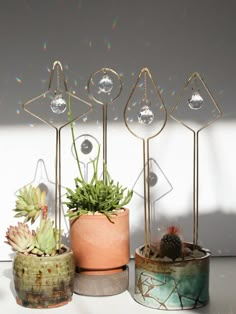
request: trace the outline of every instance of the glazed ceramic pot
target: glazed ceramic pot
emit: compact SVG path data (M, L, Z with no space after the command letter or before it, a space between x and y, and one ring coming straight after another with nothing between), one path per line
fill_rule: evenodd
M117 211L117 215L113 215L112 218L113 223L110 222L106 216L102 214L92 215L86 214L74 220L70 221L70 236L71 246L75 259L76 265L80 273L89 274L89 275L96 274L103 275L115 273L123 270L124 266L129 262L130 252L129 223L129 210L127 209Z
M26 255L19 253L16 254L13 263L13 275L15 287L17 303L25 307L32 308L48 308L61 306L68 303L71 300L73 292L74 274L75 266L72 252L67 247L65 252L59 255L53 256L52 257L48 256L41 257L33 255Z
M197 247L201 253L201 257L197 257L178 261L162 261L144 257L142 253L144 247L143 246L136 249L135 262L135 288L134 299L139 303L147 307L165 310L171 310L192 309L204 306L209 302L209 267L210 253L208 250ZM189 243L184 243L188 248L193 249L193 245Z

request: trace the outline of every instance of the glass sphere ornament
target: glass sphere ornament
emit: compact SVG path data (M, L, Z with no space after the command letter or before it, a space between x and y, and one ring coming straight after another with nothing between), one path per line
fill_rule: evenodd
M80 149L82 153L86 155L90 153L92 151L93 147L93 146L92 142L87 139L85 139L81 144Z
M98 90L99 88L98 93L101 94L99 93L104 93L109 95L111 92L113 88L113 82L109 75L105 74L104 74L102 78L98 83Z
M62 94L58 94L60 95L55 95L52 101L51 102L51 109L53 113L60 114L65 112L67 108L67 106L66 102L63 97Z
M142 99L140 103L141 107L142 106L138 115L138 122L142 124L147 124L145 125L151 124L154 118L154 115L152 111L149 106L151 105L150 101L147 99Z
M202 106L204 101L203 100L203 99L199 93L198 91L194 91L192 94L191 98L188 100L188 104L190 108L191 109L195 110L199 110Z
M158 181L158 179L157 175L153 172L151 171L149 174L149 185L152 187L156 185Z

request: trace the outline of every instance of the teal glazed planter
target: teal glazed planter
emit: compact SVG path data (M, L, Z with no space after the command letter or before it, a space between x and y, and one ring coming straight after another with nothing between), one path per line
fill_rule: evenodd
M134 299L139 303L147 307L163 310L179 310L200 308L208 304L209 300L209 271L210 253L208 250L198 247L198 250L204 253L204 256L196 258L182 260L180 261L161 261L157 259L146 258L142 254L143 246L136 249L135 260L135 286ZM191 250L194 246L190 243L185 243Z
M74 284L74 275L75 267L73 255L71 250L67 249L67 251L59 255L53 256L45 256L41 257L33 255L26 255L19 253L16 254L13 263L13 275L16 294L16 302L24 307L33 308L49 308L58 307L66 304L72 299Z

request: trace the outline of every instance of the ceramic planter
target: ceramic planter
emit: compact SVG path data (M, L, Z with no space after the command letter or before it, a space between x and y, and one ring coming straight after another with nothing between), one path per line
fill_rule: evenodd
M158 261L157 259L150 259L143 256L141 252L144 247L140 247L136 249L135 262L135 288L134 299L139 303L147 307L165 310L175 310L199 308L206 305L209 301L209 268L210 252L205 249L198 248L205 255L202 257L189 259L173 262ZM186 242L186 246L192 249L193 245Z
M19 253L16 254L13 263L13 273L16 295L16 299L17 303L25 307L34 308L46 308L62 306L71 300L73 292L74 272L75 266L72 252L68 249L67 251L59 255L51 257L40 257L33 255L26 255Z
M71 247L75 257L76 270L75 292L84 295L112 295L120 293L126 290L128 286L128 270L126 264L128 264L130 256L129 214L129 210L117 211L117 215L112 216L113 223L110 222L105 215L100 214L96 215L83 215L79 218L70 222L70 233Z

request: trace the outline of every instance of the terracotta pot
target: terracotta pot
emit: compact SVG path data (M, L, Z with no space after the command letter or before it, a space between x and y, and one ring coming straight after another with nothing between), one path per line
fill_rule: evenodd
M32 308L48 308L61 306L68 303L72 299L74 280L74 272L75 266L72 252L67 248L66 252L56 256L40 257L33 255L26 255L19 253L16 254L13 263L13 273L16 295L16 299L17 303L25 307Z
M71 247L74 254L76 266L79 267L79 271L88 274L95 274L97 271L99 275L103 274L114 273L123 270L123 266L129 262L130 252L129 229L129 209L123 210L114 215L112 219L115 223L111 223L105 215L83 215L79 218L70 222L70 233Z
M134 299L139 303L147 307L165 310L178 310L198 308L206 305L209 301L209 271L210 251L197 247L203 254L203 256L179 261L162 261L155 259L144 257L142 253L143 247L141 247L136 250L135 261L135 288ZM193 248L193 244L189 243L185 245L191 249Z

